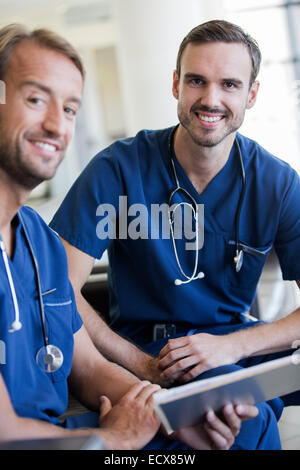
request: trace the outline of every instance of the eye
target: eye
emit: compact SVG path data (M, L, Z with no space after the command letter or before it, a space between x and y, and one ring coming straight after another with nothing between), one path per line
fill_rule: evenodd
M224 87L228 89L234 89L236 88L236 84L234 82L230 81L225 81L224 83Z
M204 80L200 78L192 78L190 81L190 83L194 86L199 86L204 84Z
M27 100L28 102L38 106L41 106L44 102L42 98L38 97L29 97Z
M67 105L64 109L64 112L70 117L76 117L77 113L78 113L78 109L74 107L68 106Z
M69 107L65 107L64 110L67 115L71 116L75 116L76 114L76 110L73 109Z

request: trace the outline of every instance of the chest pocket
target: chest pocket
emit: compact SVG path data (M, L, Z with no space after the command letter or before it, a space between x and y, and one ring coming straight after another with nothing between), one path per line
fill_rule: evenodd
M243 262L239 272L236 271L236 266L234 260L236 253L235 242L231 241L227 242L226 259L225 281L227 285L240 289L247 290L251 290L255 288L258 282L264 266L267 256L273 246L270 244L258 247L252 247L242 243L240 244L243 251Z
M64 357L62 366L56 371L51 374L53 381L57 382L62 380L66 380L70 372L72 363L74 342L73 337L73 312L74 306L72 297L60 297L53 293L48 294L44 292L43 297L46 325L49 343L58 347L62 352Z

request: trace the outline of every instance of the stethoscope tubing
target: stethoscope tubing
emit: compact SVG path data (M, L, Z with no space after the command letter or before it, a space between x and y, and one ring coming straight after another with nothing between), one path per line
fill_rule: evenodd
M44 345L47 348L49 341L46 328L46 323L44 307L42 295L42 290L39 269L37 261L30 239L27 229L22 216L20 212L18 213L20 220L25 235L25 239L27 243L34 267L36 278L38 298L41 323L43 335Z
M204 277L204 273L199 272L198 276L196 275L198 264L198 251L199 247L198 240L198 207L195 200L188 191L180 186L179 180L177 174L173 156L174 148L174 136L179 124L173 127L169 135L168 142L168 153L175 182L176 187L172 191L169 197L169 207L173 196L180 190L184 192L191 201L196 223L196 250L194 270L191 276L187 276L184 272L181 265L178 254L174 237L172 222L169 215L169 220L174 253L178 267L181 273L186 279L186 281L182 281L176 280L179 284L185 284L194 280ZM239 237L240 217L244 200L246 188L246 176L240 146L236 137L234 142L237 150L239 160L242 185L235 217L235 249L236 253L234 260L237 272L240 271L243 260L243 248L239 241Z
M47 332L45 314L42 294L42 290L38 264L30 239L27 229L20 211L19 211L18 216L24 233L25 241L26 241L33 264L36 278L39 308L41 324L44 343L44 346L39 349L36 356L36 362L44 372L54 372L60 368L64 360L62 351L57 346L51 345L49 343ZM13 302L15 318L9 330L10 333L14 333L22 328L22 325L20 321L20 316L19 307L14 284L5 247L1 234L0 235L0 246L4 263L5 270L7 275L8 281ZM53 289L48 292L56 291Z

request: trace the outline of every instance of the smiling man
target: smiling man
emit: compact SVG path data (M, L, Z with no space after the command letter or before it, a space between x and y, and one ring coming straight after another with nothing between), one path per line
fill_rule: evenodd
M243 122L246 110L254 105L259 85L257 81L253 81L251 75L251 59L249 54L245 54L245 45L241 43L233 43L214 42L206 44L199 44L189 43L186 47L173 77L173 94L178 101L178 116L180 122L196 145L203 147L216 147L230 136L231 144L235 137L235 133L240 127Z
M21 43L16 47L5 74L5 78L8 85L6 89L6 105L1 107L0 121L1 129L0 156L0 164L3 171L14 181L31 190L43 181L53 177L57 168L64 156L73 132L74 120L80 104L82 80L79 70L77 74L71 69L75 66L53 51L47 51L47 62L41 61L40 50L33 41L30 43ZM63 93L64 77L70 76L70 93ZM54 69L55 65L55 84L50 72ZM27 60L29 54L31 61Z
M238 26L225 21L215 20L195 27L181 42L173 79L173 95L177 101L179 124L172 128L154 131L144 129L134 137L116 142L95 157L74 184L52 222L52 227L62 236L67 253L71 280L82 316L95 345L108 357L128 368L140 377L155 380L162 384L183 383L200 376L235 370L274 358L258 354L271 349L288 349L299 336L299 311L294 314L284 330L280 324L258 326L247 322L244 313L248 311L254 298L257 284L268 253L273 246L278 255L284 279L300 280L300 183L298 174L282 161L271 155L258 144L237 132L244 120L245 112L255 104L259 86L257 77L262 57L256 41ZM102 204L112 204L116 209L116 223L125 216L118 208L119 197L126 195L132 216L138 204L144 204L149 215L153 204L167 204L174 209L190 207L195 217L187 222L194 228L199 223L199 205L204 206L204 227L195 232L196 242L201 229L204 233L204 244L194 243L194 250L186 249L186 240L173 237L125 237L120 233L112 239L101 237L96 229ZM280 445L276 420L281 415L283 400L277 399L259 406L259 416L243 425L233 447L247 449L279 449ZM95 257L99 259L108 248L110 267L109 271L111 330L82 297L81 290L93 267ZM118 336L113 329L137 343L144 351ZM291 404L290 397L285 397L284 404ZM165 222L173 228L172 217Z
M178 101L178 116L180 123L175 135L174 143L176 156L199 194L203 193L206 187L218 172L225 166L235 139L236 132L243 122L246 110L252 107L255 103L259 85L258 81L253 81L252 74L251 59L244 43L236 43L214 42L201 44L189 42L183 52L173 77L173 95Z

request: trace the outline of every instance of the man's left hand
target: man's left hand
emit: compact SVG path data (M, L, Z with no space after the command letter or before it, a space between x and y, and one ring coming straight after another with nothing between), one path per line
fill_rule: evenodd
M212 410L207 413L205 422L201 423L181 429L168 436L173 439L177 439L186 444L190 447L197 450L228 450L234 443L235 439L238 435L243 421L251 419L258 415L258 410L256 406L246 404L242 405L233 406L229 403L223 407L221 415L219 418Z
M183 383L190 381L202 373L216 367L227 364L232 364L240 360L237 356L237 348L234 344L232 335L217 336L205 333L200 333L194 335L181 337L169 340L165 347L160 352L158 366L161 371L160 383L170 383L176 380Z

